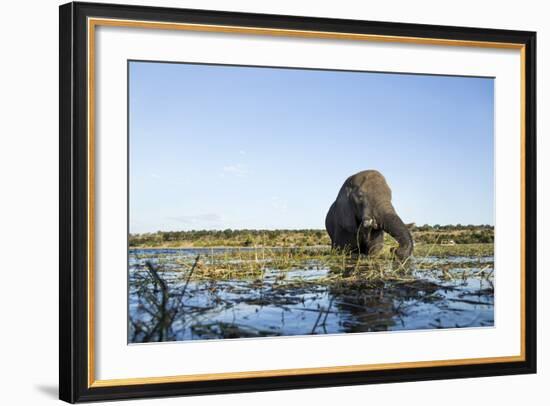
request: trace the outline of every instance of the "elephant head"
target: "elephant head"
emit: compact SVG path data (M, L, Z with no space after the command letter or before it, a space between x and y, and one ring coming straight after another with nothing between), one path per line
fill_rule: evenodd
M413 241L412 236L408 228L397 214L391 202L391 191L384 177L380 172L373 170L366 170L358 173L348 178L343 184L335 201L330 208L326 218L326 227L332 242L333 248L347 249L366 254L372 254L378 252L383 246L384 232L388 232L398 243L399 247L395 250L395 255L402 260L407 258L413 253Z

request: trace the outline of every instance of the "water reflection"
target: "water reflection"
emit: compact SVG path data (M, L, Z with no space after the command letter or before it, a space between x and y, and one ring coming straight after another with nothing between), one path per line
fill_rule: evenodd
M485 276L490 272L492 278L492 258L453 257L442 267L438 258L427 258L418 268L412 265L410 277L400 280L363 280L360 276L348 277L355 271L351 268L342 274L342 268L335 268L310 260L284 270L265 267L261 274L242 278L216 279L200 275L197 255L213 259L224 251L194 249L168 250L130 250L129 285L129 343L148 342L320 334L443 328L493 326L494 304L492 279ZM475 261L480 264L478 268L470 266Z

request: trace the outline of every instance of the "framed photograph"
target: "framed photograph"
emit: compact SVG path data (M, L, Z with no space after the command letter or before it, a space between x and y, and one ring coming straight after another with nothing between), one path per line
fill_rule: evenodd
M529 373L536 372L536 273L535 32L86 3L70 3L60 7L60 397L68 402L299 388Z

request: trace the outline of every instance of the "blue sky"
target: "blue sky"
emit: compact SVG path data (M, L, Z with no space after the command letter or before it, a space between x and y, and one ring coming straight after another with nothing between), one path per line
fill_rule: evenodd
M420 224L493 224L493 183L494 79L483 78L288 69L140 62L130 62L129 91L130 233L153 232L157 230L323 228L325 215L346 178L361 170L376 169L383 173L393 191L393 203L404 221Z

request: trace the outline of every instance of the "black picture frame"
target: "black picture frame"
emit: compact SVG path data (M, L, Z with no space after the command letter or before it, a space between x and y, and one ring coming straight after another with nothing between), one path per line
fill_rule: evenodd
M60 98L59 113L60 135L60 204L59 208L60 224L59 314L60 318L59 364L59 398L68 402L92 401L135 398L258 391L442 379L536 373L536 32L334 19L136 6L76 2L60 6L60 32L59 36L60 64ZM380 370L212 380L188 382L155 383L96 387L90 386L88 376L88 298L89 289L87 276L88 256L88 222L87 214L89 199L87 184L88 113L87 104L87 21L89 17L266 28L273 29L332 32L464 41L476 41L519 44L523 47L525 60L524 85L524 146L525 150L524 219L525 236L523 265L525 270L524 289L524 359L519 361L481 364L421 367Z

